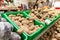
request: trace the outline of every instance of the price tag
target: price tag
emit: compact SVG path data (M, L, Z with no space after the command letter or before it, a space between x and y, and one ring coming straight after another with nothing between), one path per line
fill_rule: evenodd
M45 22L46 24L50 24L51 22L51 20L50 19L46 19Z

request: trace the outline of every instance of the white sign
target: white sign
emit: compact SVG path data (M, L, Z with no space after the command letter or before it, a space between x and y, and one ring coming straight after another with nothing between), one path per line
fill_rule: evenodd
M14 4L18 4L16 5L20 4L23 4L28 5L28 0L14 0Z
M60 7L60 2L58 1L57 0L54 4L54 7Z

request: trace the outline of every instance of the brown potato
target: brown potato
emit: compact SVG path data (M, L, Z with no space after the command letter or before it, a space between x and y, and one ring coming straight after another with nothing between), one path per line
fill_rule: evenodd
M58 40L56 38L52 38L52 40Z
M38 12L40 9L42 8L38 8Z
M20 14L17 14L17 16L22 17L24 15Z
M18 35L19 34L22 34L23 32L23 28L22 30L21 28L17 30Z
M34 32L38 30L40 28L36 27L35 28L33 31Z
M33 25L28 28L30 30L34 30L35 28Z
M16 21L14 21L18 26L20 22Z
M15 16L14 18L13 16L11 20L15 20Z
M29 22L29 20L26 20L26 24L30 23Z
M37 8L35 8L35 11L37 11Z
M20 17L15 17L15 20L18 20L19 18Z
M60 21L58 21L59 26L60 25Z
M25 27L24 31L28 33L30 32L28 28Z
M37 16L39 16L38 12L36 15Z
M13 18L9 16L10 20L11 19Z
M32 23L27 24L30 26L34 24Z
M56 33L58 34L54 36L56 36L56 38L60 38L60 33Z
M10 14L9 17L13 17L15 15Z
M22 21L23 24L27 24L26 19Z
M32 13L29 14L33 17L35 15Z
M32 34L33 32L34 31L29 31L28 34Z
M30 10L33 12L34 12L34 9Z
M59 28L60 28L60 25L55 25Z
M22 23L19 23L19 26L22 26Z
M32 23L33 21L34 20L29 20L29 23Z
M22 20L20 17L18 21L21 22Z
M33 12L36 14L39 12L37 11Z

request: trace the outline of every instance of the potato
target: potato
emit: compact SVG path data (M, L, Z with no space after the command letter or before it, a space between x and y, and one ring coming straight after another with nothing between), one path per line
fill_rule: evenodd
M17 30L18 35L19 34L22 34L23 30L23 28L22 30L21 28Z
M60 38L60 33L56 33L58 34L54 36L56 36L56 38Z
M19 26L22 26L22 23L19 23Z
M10 20L11 19L13 18L9 16Z
M33 12L34 12L34 9L30 10Z
M38 8L38 12L40 9L42 8Z
M36 15L37 16L39 16L38 12Z
M24 31L28 33L30 32L28 28L26 27L24 27Z
M39 12L37 11L33 12L36 14Z
M26 20L23 20L22 23L25 24L26 24Z
M21 22L22 20L20 17L18 21Z
M19 25L19 22L17 21L13 21L18 25Z
M29 14L33 17L35 15L32 13Z
M60 25L60 21L58 21L59 26Z
M26 21L27 25L29 22L27 19Z
M18 20L19 18L20 17L15 17L15 20Z
M26 24L24 24L22 25L28 28L29 26Z
M17 16L22 17L24 15L20 14L17 14Z
M15 16L14 18L13 16L11 20L15 20Z
M13 17L12 13L11 15L10 13L9 17Z
M39 20L39 18L35 16L34 15L34 19L38 20L37 19Z
M37 11L37 8L35 8L35 11Z
M34 31L29 31L28 34L32 34L33 32Z
M21 19L23 20L26 19L22 17Z
M30 26L34 24L32 23L27 24Z
M60 31L60 28L57 28L58 31Z
M52 40L58 40L56 38L52 38Z
M28 21L33 20L35 19L32 18L27 18Z
M59 28L60 28L60 25L55 25Z
M29 20L29 23L32 23L33 21L34 20Z
M34 30L35 28L33 25L28 28L30 30Z
M39 29L36 27L34 27L36 28L32 31L35 32Z

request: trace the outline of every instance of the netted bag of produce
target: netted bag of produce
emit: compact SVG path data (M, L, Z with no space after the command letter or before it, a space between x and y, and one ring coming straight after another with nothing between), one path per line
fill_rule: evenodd
M10 39L8 40L21 40L21 38L17 33L13 32L11 32Z
M0 22L0 40L9 40L10 34L11 36L11 31L13 30L10 30L14 28L7 22Z

